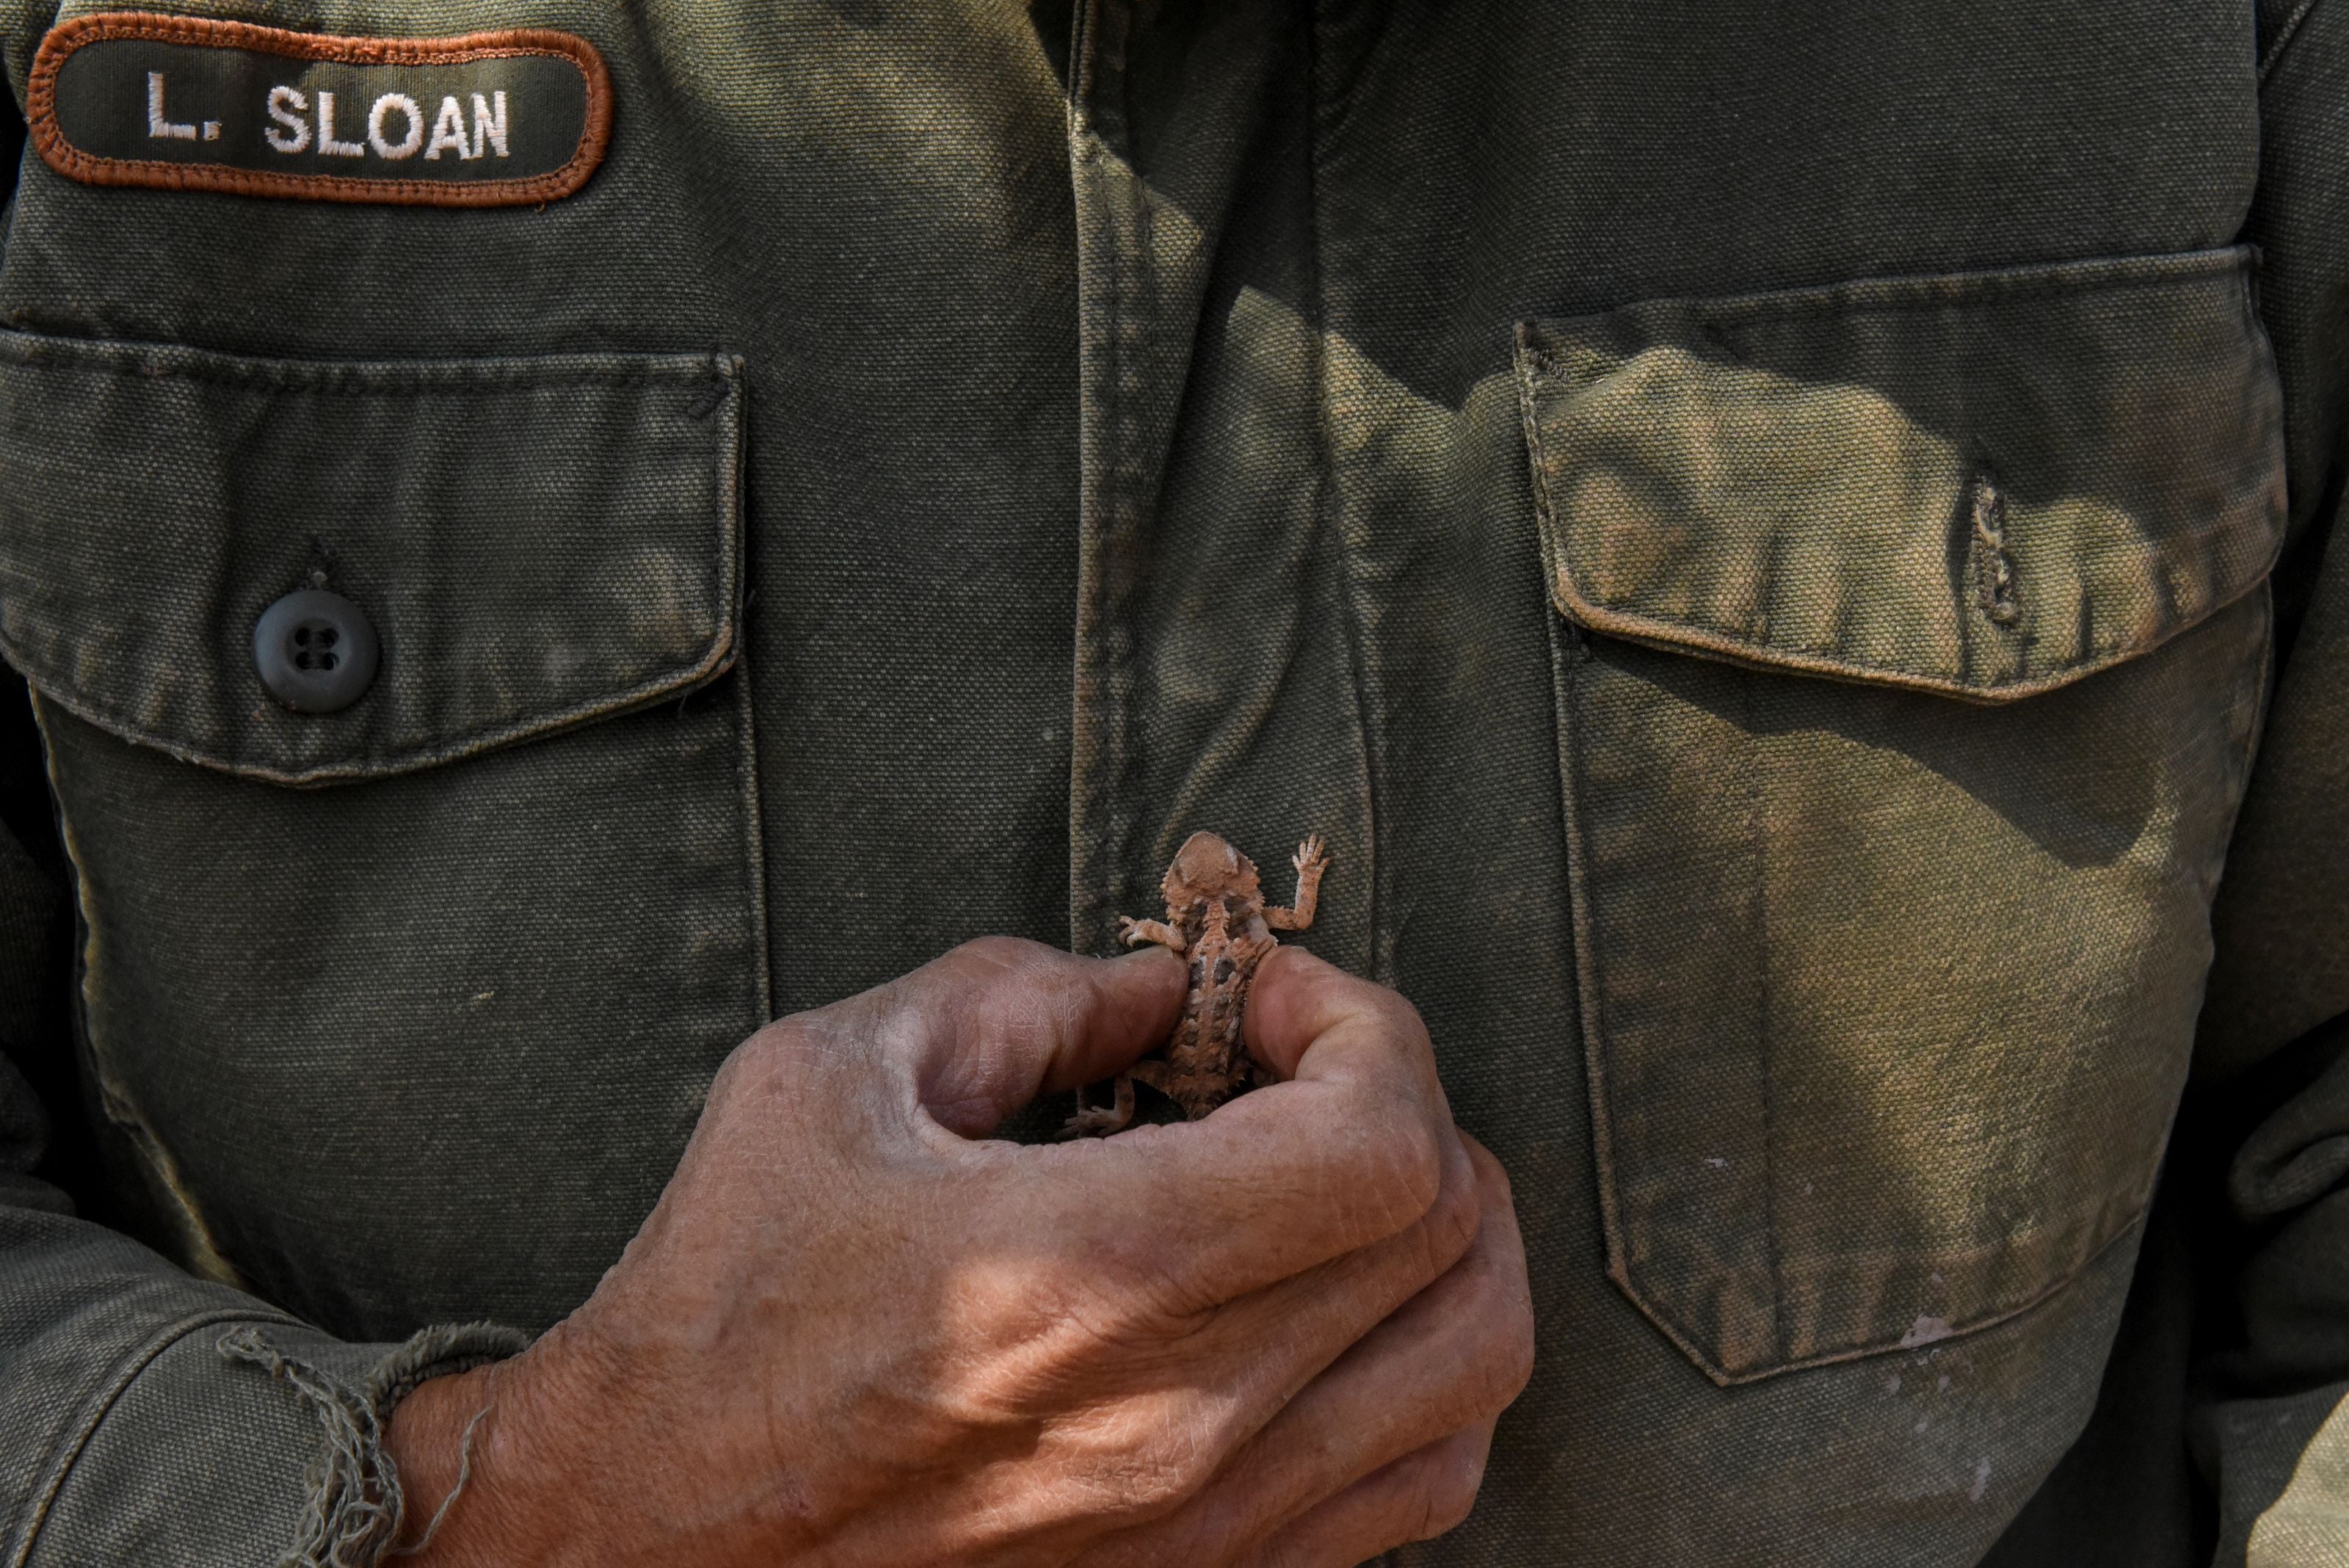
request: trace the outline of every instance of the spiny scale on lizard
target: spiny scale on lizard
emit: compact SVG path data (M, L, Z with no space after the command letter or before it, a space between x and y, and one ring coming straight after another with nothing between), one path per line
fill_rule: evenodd
M1263 959L1278 945L1273 930L1304 930L1312 920L1329 857L1319 835L1307 836L1292 859L1298 880L1292 907L1266 907L1255 864L1216 835L1202 830L1183 843L1161 883L1167 915L1164 921L1121 918L1121 938L1130 948L1154 941L1183 955L1188 966L1188 991L1182 1012L1159 1060L1143 1060L1115 1081L1113 1106L1087 1107L1080 1090L1076 1112L1062 1128L1062 1137L1114 1133L1131 1124L1134 1112L1134 1082L1145 1084L1174 1100L1190 1119L1197 1119L1244 1089L1261 1072L1246 1054L1241 1033L1247 991Z

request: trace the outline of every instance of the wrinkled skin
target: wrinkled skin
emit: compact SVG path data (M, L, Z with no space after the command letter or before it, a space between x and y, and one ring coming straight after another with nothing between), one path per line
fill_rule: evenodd
M409 1542L455 1480L460 1431L478 1410L471 1479L419 1563L771 1564L1339 1565L1444 1531L1467 1513L1496 1417L1529 1376L1532 1321L1518 1231L1498 1164L1453 1127L1418 1016L1402 999L1292 949L1266 961L1247 1020L1247 1044L1283 1081L1194 1122L1040 1148L986 1139L1001 1118L1032 1097L1118 1072L1167 1032L1184 989L1182 964L1161 950L1101 961L997 938L968 945L890 985L765 1028L728 1059L669 1189L622 1258L582 1307L513 1362L429 1382L397 1407L389 1437L409 1492Z

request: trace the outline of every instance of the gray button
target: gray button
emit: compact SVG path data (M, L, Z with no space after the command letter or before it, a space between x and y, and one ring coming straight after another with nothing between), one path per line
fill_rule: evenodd
M365 614L351 601L324 589L305 587L283 597L264 611L254 629L254 655L260 678L271 695L294 711L311 713L331 712L350 705L368 689L378 669L378 637Z

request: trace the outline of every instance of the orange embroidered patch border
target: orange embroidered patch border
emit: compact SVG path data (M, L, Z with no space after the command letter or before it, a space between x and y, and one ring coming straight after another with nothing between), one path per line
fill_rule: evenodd
M474 207L543 203L577 192L603 161L610 137L613 98L610 75L598 51L583 37L553 30L514 29L436 38L390 39L310 34L241 22L138 12L107 12L64 21L46 35L33 63L26 100L29 138L45 164L63 176L87 184L338 202Z

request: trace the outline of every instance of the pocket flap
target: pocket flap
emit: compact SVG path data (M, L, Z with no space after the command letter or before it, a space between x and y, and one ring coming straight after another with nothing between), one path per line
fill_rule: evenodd
M1762 665L1998 701L2045 691L2149 650L2255 587L2280 551L2284 521L2280 396L2270 352L2252 309L2248 247L2168 257L1882 281L1725 299L1662 301L1518 329L1517 371L1545 548L1559 611L1601 633Z
M0 334L0 650L48 699L119 736L212 767L286 783L316 783L418 768L656 699L707 680L730 665L738 643L742 379L739 360L706 353L366 363L253 359L179 348ZM379 673L358 701L332 713L295 713L268 698L254 664L254 625L282 595L322 581L369 618L381 641Z

